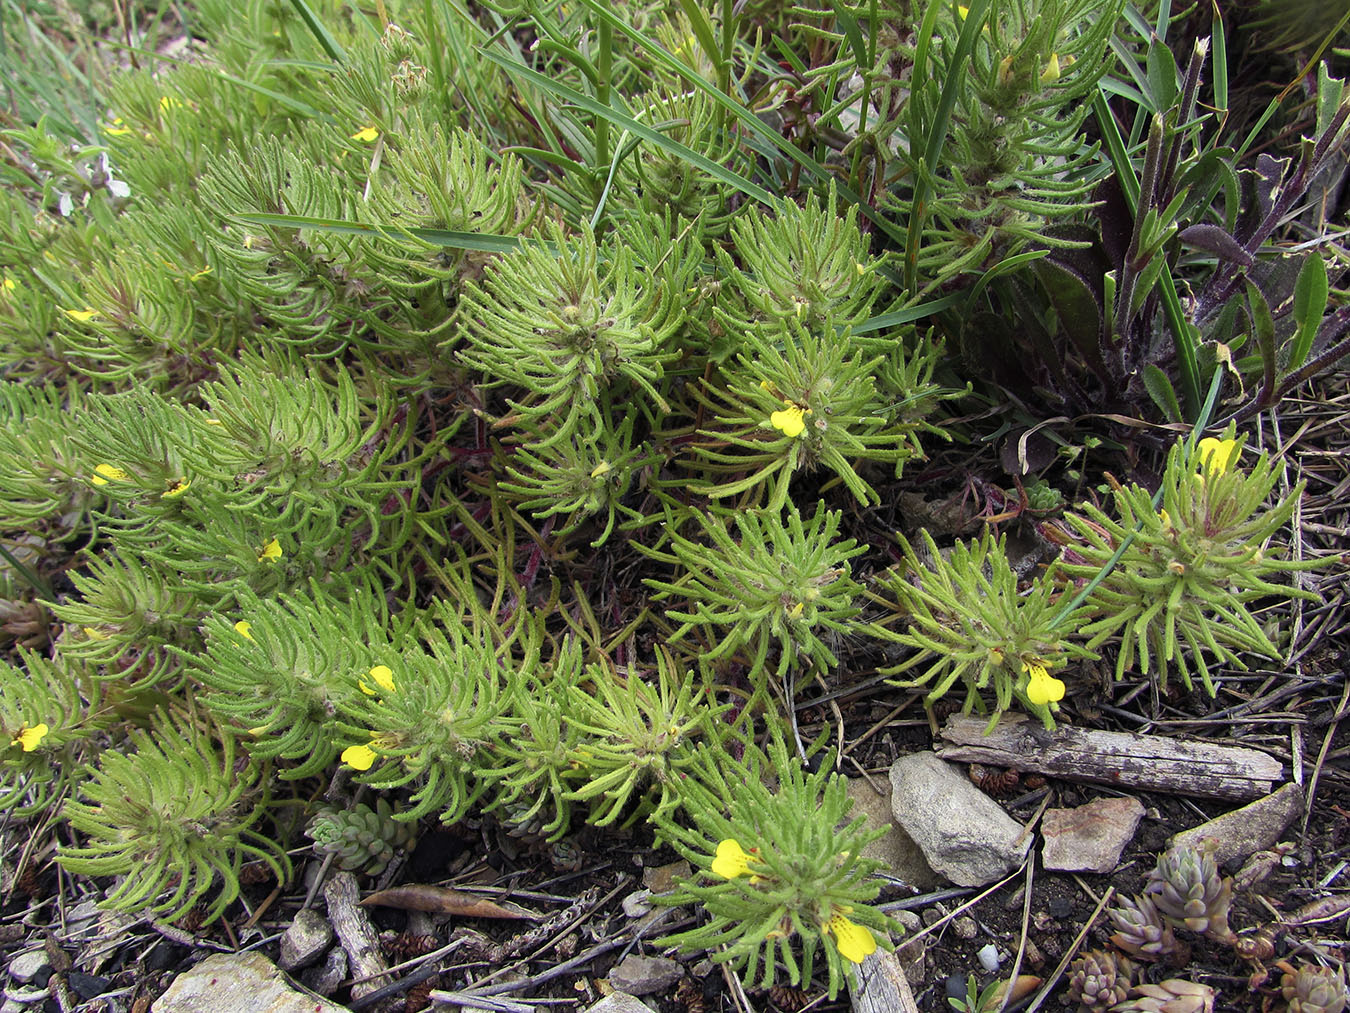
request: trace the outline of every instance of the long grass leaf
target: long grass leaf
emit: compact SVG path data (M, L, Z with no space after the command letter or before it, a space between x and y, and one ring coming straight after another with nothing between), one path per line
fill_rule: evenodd
M318 43L334 62L345 66L348 59L345 50L337 40L329 31L305 0L291 0L292 5Z

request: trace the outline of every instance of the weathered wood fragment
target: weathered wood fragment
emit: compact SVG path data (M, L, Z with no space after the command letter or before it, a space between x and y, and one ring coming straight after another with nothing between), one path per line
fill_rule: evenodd
M1250 800L1270 793L1284 778L1282 762L1258 750L1161 736L1079 729L1062 724L1052 732L1025 715L1005 714L992 731L985 736L986 718L954 714L943 727L940 737L947 742L936 751L946 760L992 764L1064 779L1127 788L1229 800Z
M849 977L849 989L854 1013L920 1013L898 959L894 953L879 949L850 970Z

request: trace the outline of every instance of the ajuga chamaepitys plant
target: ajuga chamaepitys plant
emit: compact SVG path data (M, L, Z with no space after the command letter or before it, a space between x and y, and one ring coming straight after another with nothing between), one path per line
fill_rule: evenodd
M701 750L682 790L682 806L690 819L658 818L658 831L699 870L695 877L678 885L664 903L699 903L708 916L706 923L665 940L686 950L707 949L712 960L733 965L751 985L770 987L782 973L790 986L811 981L818 952L824 952L831 998L841 988L848 968L888 942L895 923L870 905L880 887L867 876L881 863L860 857L864 846L883 832L865 829L865 817L847 817L852 804L844 778L832 772L828 758L814 774L788 752L781 739L772 738L767 753L747 744L743 762L715 749Z
M75 662L59 655L53 659L21 648L17 656L22 669L0 660L0 809L20 817L41 812L71 783L85 755L95 749L93 738L114 723L111 709L102 706L100 688Z
M267 794L256 764L237 764L233 737L182 718L160 717L150 728L132 733L129 752L106 750L79 785L79 799L66 802L63 812L73 828L85 837L83 846L59 849L57 859L66 870L84 875L122 877L106 898L109 905L123 911L146 910L173 921L212 893L205 920L217 918L239 893L239 870L245 861L262 860L284 882L291 868L284 850L257 827L267 814Z
M964 711L987 709L986 693L992 689L994 698L991 726L1015 699L1052 727L1052 715L1065 691L1064 682L1051 673L1069 661L1089 654L1054 622L1060 593L1051 575L1037 575L1025 593L1007 558L1005 538L995 539L987 529L978 541L957 541L948 555L940 550L927 530L922 531L926 559L902 536L900 540L905 562L879 585L883 595L892 597L905 628L895 631L875 625L878 634L916 651L909 659L883 672L893 675L918 670L906 686L932 686L927 698L930 703L942 698L958 681L965 685Z
M1071 579L1094 579L1121 545L1125 552L1092 592L1085 605L1088 620L1078 627L1092 649L1118 636L1117 677L1137 663L1143 675L1155 675L1164 688L1171 670L1178 670L1188 690L1196 670L1210 696L1216 692L1210 676L1210 660L1245 668L1242 652L1276 657L1278 650L1249 610L1249 603L1270 595L1313 598L1312 593L1273 582L1282 575L1319 565L1317 561L1299 562L1281 558L1280 547L1270 542L1291 517L1303 488L1300 483L1270 508L1265 504L1280 475L1275 462L1265 453L1247 469L1239 464L1245 439L1234 437L1231 429L1223 439L1205 438L1193 447L1183 440L1171 448L1163 475L1161 509L1155 507L1153 494L1139 485L1112 484L1115 517L1090 504L1065 517L1081 540L1071 545L1064 571Z
M677 564L684 572L672 581L647 580L661 597L688 603L668 610L667 615L682 624L671 638L678 642L697 629L708 646L701 654L707 662L727 658L745 648L752 679L762 688L770 646L776 644L780 652L774 672L779 675L810 662L819 672L832 668L838 661L822 637L850 630L850 620L861 610L854 604L861 587L852 579L848 561L866 550L851 539L835 541L842 516L819 503L810 520L804 522L795 505L788 509L785 520L777 511L738 514L734 534L729 523L717 514L700 517L701 531L708 541L696 541L680 533L672 534L669 554L652 552L654 556Z
M604 663L587 665L588 686L568 686L568 722L583 734L567 752L578 783L564 798L591 804L590 822L598 826L611 825L625 817L628 824L645 815L653 821L669 813L681 802L687 771L699 741L710 743L719 754L728 726L717 719L725 708L713 704L705 684L691 672L682 673L663 650L656 651L656 668L649 681L638 668L620 674Z

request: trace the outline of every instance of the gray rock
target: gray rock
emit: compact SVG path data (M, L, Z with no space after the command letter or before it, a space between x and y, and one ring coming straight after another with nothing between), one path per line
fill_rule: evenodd
M1111 797L1098 799L1075 808L1053 808L1045 811L1040 827L1043 838L1043 861L1045 869L1050 870L1107 874L1115 868L1125 847L1133 837L1145 812L1144 806L1134 797Z
M1197 845L1206 838L1213 838L1218 842L1214 860L1221 865L1237 862L1256 852L1270 848L1277 842L1290 823L1303 812L1304 796L1298 785L1290 782L1273 793L1243 807L1173 836L1168 846Z
M43 1002L49 998L51 994L50 989L45 988L40 990L32 989L19 989L11 991L7 991L5 1001L0 1007L0 1013L32 1013L43 1009Z
M1021 865L1030 846L1030 834L961 772L928 750L899 758L890 769L893 817L921 849L930 867L959 886L981 886L999 879Z
M334 940L334 933L326 918L308 907L299 911L281 937L278 965L283 970L290 971L306 966L318 959Z
M22 984L26 984L34 980L44 968L50 973L51 968L45 952L40 949L20 953L12 958L8 966L8 972L11 978Z
M612 969L608 976L611 985L618 991L625 992L633 996L642 996L670 989L684 976L684 966L677 961L667 958L630 954Z
M640 918L650 913L652 909L651 899L652 891L648 889L641 889L627 895L620 904L625 915L631 919Z
M239 1013L246 1010L250 1013L344 1013L346 1008L298 991L289 986L276 966L256 951L212 955L176 978L164 994L151 1007L152 1013Z
M347 977L349 966L347 954L341 947L336 947L329 951L325 961L322 965L306 969L300 976L301 983L307 988L323 996L330 996Z
M633 995L620 991L616 991L600 1000L588 1009L585 1013L653 1013L652 1008Z
M927 975L926 952L931 936L924 936L916 940L906 941L909 937L919 932L923 927L921 917L914 911L899 910L892 915L904 930L904 935L896 941L895 954L909 984L913 987L920 987Z
M865 778L847 778L847 791L854 804L849 817L866 816L868 829L885 828L886 834L865 846L862 852L863 857L884 862L883 871L922 891L930 890L941 884L942 880L929 865L923 853L913 840L893 819L891 796L876 790Z

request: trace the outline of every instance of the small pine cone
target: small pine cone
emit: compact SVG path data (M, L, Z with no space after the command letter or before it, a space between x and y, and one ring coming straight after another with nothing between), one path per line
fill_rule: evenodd
M1287 971L1281 977L1281 993L1287 1004L1287 1013L1341 1013L1346 1007L1346 985L1343 968L1338 968L1334 973L1331 969L1312 965L1302 965L1295 970Z
M1117 956L1108 951L1090 950L1073 962L1070 975L1069 999L1080 1003L1082 1009L1091 1013L1102 1013L1126 998L1130 988L1135 970L1134 965L1128 958Z
M1233 935L1227 922L1232 893L1232 879L1220 877L1214 857L1214 844L1208 841L1200 847L1186 846L1174 847L1159 858L1157 865L1149 875L1143 892L1154 901L1158 911L1173 924L1224 942L1232 941Z
M1131 899L1123 897L1116 906L1107 909L1107 914L1112 924L1118 930L1110 938L1110 942L1120 950L1137 959L1149 962L1163 960L1178 964L1185 962L1184 945L1178 942L1171 927L1162 916L1151 898L1145 894Z
M1156 985L1146 984L1137 985L1129 992L1132 998L1115 1006L1110 1013L1213 1013L1216 997L1215 990L1209 986L1195 983L1182 979L1168 979Z

